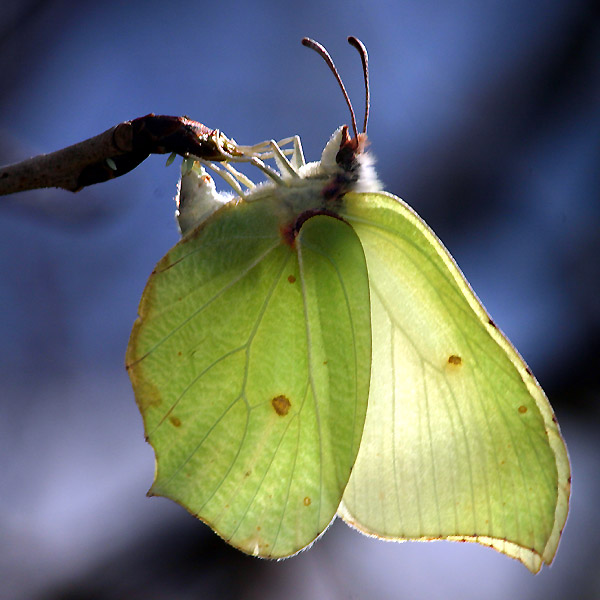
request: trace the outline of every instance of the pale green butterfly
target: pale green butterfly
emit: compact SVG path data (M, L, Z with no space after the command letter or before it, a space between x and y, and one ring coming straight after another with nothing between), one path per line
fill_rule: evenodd
M337 515L366 534L393 540L455 540L480 542L520 560L534 573L553 559L567 515L570 484L569 460L551 406L528 367L489 317L442 243L406 203L380 189L365 143L369 99L367 55L361 41L348 39L361 52L367 92L365 128L359 135L346 91L325 48L310 40L302 40L327 60L350 106L355 136L351 139L346 126L337 129L325 147L320 162L305 164L298 137L244 148L216 131L213 140L224 151L221 166L192 157L184 163L178 201L178 219L183 239L158 263L145 288L128 348L127 364L148 438L156 453L156 475L149 494L171 497L208 524L229 543L247 553L270 558L291 556L314 542ZM253 162L271 181L256 186L231 166L236 162ZM217 191L204 166L223 174L237 194L229 197ZM272 157L279 172L262 162Z

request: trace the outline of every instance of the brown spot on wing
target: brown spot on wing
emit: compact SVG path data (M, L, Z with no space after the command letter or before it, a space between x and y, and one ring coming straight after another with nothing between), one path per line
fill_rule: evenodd
M462 360L460 356L453 354L448 357L448 363L452 365L459 366L462 364Z
M295 276L290 274L287 279L289 283L295 283L296 280Z
M525 414L527 411L528 410L526 406L522 405L518 407L518 412L521 414Z
M275 397L270 401L275 411L279 416L283 416L287 415L291 407L291 402L285 395L280 395Z
M181 420L177 417L173 415L172 415L169 417L169 421L176 427L180 427L181 425Z
M304 498L303 503L306 506L310 506L311 502L310 496L309 498L308 496Z

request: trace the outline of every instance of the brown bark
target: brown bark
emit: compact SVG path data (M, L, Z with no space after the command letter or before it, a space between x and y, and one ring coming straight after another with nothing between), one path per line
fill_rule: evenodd
M151 154L175 153L185 157L193 155L210 160L222 160L226 157L219 148L217 142L218 130L212 130L198 122L182 117L149 114L143 117L121 123L96 136L52 153L40 155L11 165L0 167L0 195L40 188L54 187L76 192L84 187L121 176L136 167Z

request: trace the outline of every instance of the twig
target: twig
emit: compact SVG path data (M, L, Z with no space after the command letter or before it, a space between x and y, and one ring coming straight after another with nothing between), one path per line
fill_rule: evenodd
M0 167L0 195L39 188L56 187L75 192L87 186L118 177L132 170L151 154L175 153L184 156L194 155L209 160L222 160L226 159L217 140L219 132L187 118L161 115L151 114L121 123L96 136L52 153L40 155L11 165Z

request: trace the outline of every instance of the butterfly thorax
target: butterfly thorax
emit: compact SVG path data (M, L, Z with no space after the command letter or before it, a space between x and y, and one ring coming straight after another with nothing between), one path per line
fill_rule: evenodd
M365 133L351 139L347 126L341 126L333 134L323 150L320 161L305 163L299 138L289 138L278 143L271 141L249 147L235 145L239 153L217 164L192 157L184 162L176 200L178 208L176 214L182 235L199 226L222 206L231 202L254 202L274 199L283 229L294 235L305 220L315 214L330 214L337 217L345 194L352 191L379 191L381 187L377 179L372 158L365 150L368 142ZM250 162L264 172L270 179L256 185L232 167L233 162ZM227 181L234 193L220 192L204 166L214 170ZM264 163L265 159L272 159L276 166L276 170Z

